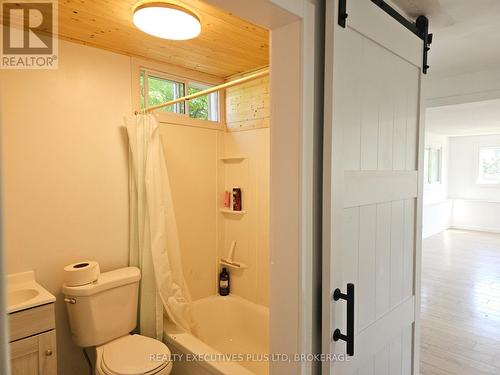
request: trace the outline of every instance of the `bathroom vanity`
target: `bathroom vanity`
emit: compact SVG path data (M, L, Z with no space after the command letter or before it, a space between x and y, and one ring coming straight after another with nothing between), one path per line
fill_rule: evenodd
M9 275L7 279L7 310L9 322L10 334L11 369L13 375L57 375L56 337L54 307L55 297L36 282L32 270L21 274Z

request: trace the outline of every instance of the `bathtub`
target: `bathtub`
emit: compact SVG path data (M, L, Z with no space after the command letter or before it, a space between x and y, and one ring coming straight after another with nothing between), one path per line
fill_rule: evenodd
M172 375L181 375L227 374L236 375L268 375L268 368L267 355L269 351L269 311L266 307L255 304L235 295L223 297L217 295L201 299L193 302L192 307L193 316L198 326L197 331L193 335L176 330L173 326L166 321L165 328L165 341L173 355L174 364Z

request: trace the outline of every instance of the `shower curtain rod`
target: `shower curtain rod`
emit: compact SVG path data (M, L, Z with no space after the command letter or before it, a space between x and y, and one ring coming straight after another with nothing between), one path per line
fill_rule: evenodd
M211 87L205 90L200 91L196 93L192 94L163 103L145 108L144 111L148 112L152 111L181 102L186 101L202 96L231 87L265 76L269 74L269 68L268 68L250 75L227 82L216 86ZM142 111L135 111L136 115Z

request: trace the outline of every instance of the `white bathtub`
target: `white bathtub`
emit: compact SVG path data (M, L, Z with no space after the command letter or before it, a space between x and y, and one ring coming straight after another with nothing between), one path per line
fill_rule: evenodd
M195 321L199 325L195 336L190 334L178 332L169 324L165 324L165 340L174 355L173 375L192 375L215 374L248 375L252 374L263 375L268 375L268 364L265 357L269 351L269 309L233 295L223 297L216 295L193 302L192 309Z

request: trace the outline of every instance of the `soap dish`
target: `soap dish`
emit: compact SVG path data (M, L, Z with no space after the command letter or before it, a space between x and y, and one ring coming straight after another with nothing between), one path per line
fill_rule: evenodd
M223 266L228 267L234 269L245 269L249 267L246 264L238 262L232 261L226 260L228 259L221 258L219 261L219 263Z

